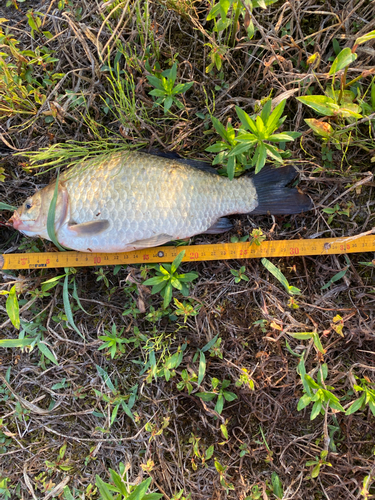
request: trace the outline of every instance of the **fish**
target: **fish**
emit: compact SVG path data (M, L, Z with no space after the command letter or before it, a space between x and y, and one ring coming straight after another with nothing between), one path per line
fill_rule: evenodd
M54 226L56 238L60 245L75 251L109 253L130 251L162 245L173 240L185 239L200 234L219 234L230 230L233 224L226 216L236 214L266 214L281 215L305 212L312 208L311 198L295 189L286 187L297 175L293 165L277 168L266 166L255 176L245 175L231 180L218 174L214 168L203 162L172 157L162 153L150 154L143 151L126 151L113 153L73 165L60 175L58 181ZM51 240L47 230L47 215L55 192L56 180L29 197L14 213L8 223L25 235Z

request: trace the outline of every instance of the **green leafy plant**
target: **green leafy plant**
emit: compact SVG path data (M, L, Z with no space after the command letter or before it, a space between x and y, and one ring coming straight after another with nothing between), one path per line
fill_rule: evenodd
M164 111L166 115L174 103L180 110L184 108L183 104L177 97L178 94L182 94L191 88L194 82L189 82L184 84L180 83L176 85L175 84L177 76L177 63L174 63L171 68L162 72L160 77L153 75L147 75L147 78L150 84L155 88L148 93L157 98L155 102L159 105L163 105Z
M256 246L260 246L262 242L266 240L266 234L265 236L261 228L257 228L259 229L254 229L250 234L250 245L255 244Z
M181 391L185 390L188 392L189 396L193 390L193 386L191 382L197 382L198 379L196 374L194 373L189 373L188 370L184 369L181 373L181 381L177 383L177 389Z
M246 368L242 367L241 369L241 373L238 379L235 383L235 386L238 387L247 386L250 390L254 390L255 386L254 381Z
M38 347L39 352L57 366L58 364L57 358L44 338L45 327L20 320L20 326L21 328L18 339L0 339L0 347L15 348L27 348L31 352L34 347Z
M298 332L294 333L290 332L287 332L288 335L296 339L304 340L313 339L313 342L316 348L320 353L325 354L326 351L324 349L321 343L319 335L316 331L312 332Z
M249 278L244 274L246 269L245 266L242 266L239 271L232 269L230 270L232 275L235 276L235 283L239 283L242 280L248 282L249 280Z
M47 460L45 462L47 468L52 469L57 469L57 468L63 471L68 471L72 469L73 467L74 466L70 465L71 461L69 458L64 458L66 452L67 444L64 444L60 449L58 453L58 457L57 460L52 462Z
M216 117L212 117L212 121L215 129L223 140L215 143L215 144L206 148L206 151L218 153L213 161L213 165L220 164L224 165L229 178L233 179L234 175L242 173L246 168L255 167L255 173L259 172L265 164L267 157L282 165L285 156L290 156L290 152L279 149L273 143L279 144L293 141L302 135L298 132L287 131L276 134L274 133L283 123L287 116L281 118L286 102L285 100L278 104L272 112L272 99L267 99L260 114L251 116L236 105L236 112L241 124L237 132L229 122L225 128Z
M375 384L364 378L360 378L361 385L354 385L354 390L358 392L362 392L361 396L349 406L345 413L347 415L351 415L359 410L364 409L367 404L375 417Z
M354 204L352 202L348 202L346 208L342 209L339 204L335 204L335 206L331 208L332 207L329 207L322 209L323 212L329 214L329 217L326 224L330 225L336 215L346 215L348 218L350 215L350 211Z
M197 278L198 274L193 272L184 274L178 274L177 271L185 254L185 250L177 255L172 264L157 265L156 276L145 281L143 285L147 286L152 285L152 294L160 293L164 299L164 308L167 308L171 301L172 297L172 289L174 288L180 291L185 296L189 295L189 290L186 284L191 282Z
M120 474L111 469L109 471L111 477L112 483L106 483L96 474L96 486L98 487L102 500L158 500L164 496L159 493L147 493L152 481L152 478L148 478L144 480L138 485L129 485L128 479L125 479L126 471L124 464L119 463ZM115 496L111 495L115 492Z
M121 336L124 330L124 326L118 333L117 328L115 322L112 326L112 331L104 330L105 335L97 337L104 342L97 350L107 349L113 360L117 354L118 356L124 353L125 349L124 344L127 344L133 341L126 338L122 338Z
M175 298L174 299L174 303L176 307L176 309L174 313L178 316L183 316L184 318L184 322L185 324L188 318L189 317L193 317L199 314L199 309L200 311L201 306L200 304L192 305L190 302L184 301L182 303Z
M212 392L199 392L195 395L199 397L204 401L211 401L217 397L217 401L214 409L217 413L221 414L224 406L224 401L230 402L237 399L237 395L233 393L226 390L230 384L230 380L225 380L221 383L216 377L211 379Z
M8 481L9 482L11 481L7 478L0 478L0 493L1 497L5 500L10 499L12 495L11 496L11 492L9 489Z
M375 30L365 35L356 39L352 49L346 47L339 51L331 66L328 74L332 79L331 84L323 89L324 95L310 95L297 98L300 102L308 106L320 115L324 116L324 120L310 119L304 119L308 126L325 141L332 141L339 150L342 144L349 144L354 143L356 132L354 135L347 130L343 130L343 124L346 120L353 124L359 119L375 111L374 83L372 83L369 102L365 102L365 97L368 92L369 88L363 93L358 83L362 78L371 74L371 72L364 72L359 76L348 82L347 78L348 68L357 58L356 51L359 45L375 38ZM321 57L316 53L307 60L308 64L318 66ZM337 73L344 69L343 74L337 79ZM315 78L321 87L318 77Z
M314 403L311 412L310 419L314 420L320 413L323 414L327 411L329 407L336 411L345 412L344 408L342 407L338 398L331 392L334 388L325 384L325 380L328 375L328 369L327 364L320 365L317 375L317 382L309 375L306 372L303 355L298 365L298 372L302 381L304 394L300 399L297 406L297 410L300 411L313 402Z
M274 472L273 471L271 477L272 491L273 493L277 499L282 500L284 496L284 493L281 481L278 475Z
M219 0L211 9L207 17L207 21L214 20L214 27L213 31L218 33L219 35L225 31L227 32L226 43L233 47L234 46L235 38L238 29L237 27L240 16L243 16L244 20L244 25L248 38L250 39L254 36L255 30L254 25L246 9L247 8L251 12L255 8L259 7L264 9L268 6L276 2L278 0L246 0L242 2L239 0Z
M199 365L197 382L198 386L200 386L204 378L206 370L206 360L205 353L210 350L210 356L214 356L217 355L222 358L222 353L221 355L220 347L221 339L219 339L217 334L214 338L209 341L202 349L198 349L197 353L193 356L193 362L197 361L199 354ZM219 352L216 351L219 347Z
M109 390L111 394L105 394L101 392L96 389L94 389L95 394L106 402L107 402L110 409L112 408L110 422L110 427L115 422L119 409L122 408L126 415L134 421L134 417L131 411L137 398L138 385L131 387L128 395L122 395L111 380L107 372L100 366L96 365L98 373Z
M323 466L328 466L332 467L332 464L326 461L327 456L329 451L325 450L321 450L320 457L316 456L315 460L311 460L306 462L306 466L311 467L313 467L311 473L311 478L315 478L319 476L320 471Z
M214 458L214 464L217 471L219 475L219 478L221 486L222 486L228 495L230 489L231 490L235 490L235 489L234 485L230 482L230 478L228 477L227 472L228 466L224 466L216 459L218 458Z
M339 280L343 278L347 272L350 267L350 261L347 255L344 254L344 257L347 263L347 265L340 271L333 276L326 284L321 287L321 290L324 290L328 288L334 283Z
M191 433L191 437L189 439L189 443L193 445L193 450L194 456L200 460L201 464L205 467L207 467L207 461L211 459L214 452L214 445L209 446L206 450L202 443L200 444L201 438L197 436L193 433ZM191 461L193 470L195 471L198 469L198 465L196 464L196 460L193 458Z
M19 50L20 43L8 29L3 27L8 20L1 17L0 22L0 118L5 119L18 115L35 116L39 108L46 100L46 93L49 86L58 82L64 75L54 71L55 63L60 60L54 57L52 51L44 46L38 47L34 50ZM35 13L28 13L31 23ZM32 121L26 123L31 126Z
M0 295L7 295L6 306L6 310L9 318L11 322L16 329L20 328L19 305L17 295L16 285L14 285L9 292L5 290L0 291Z
M302 291L296 287L289 285L289 284L286 278L282 272L272 263L267 259L262 257L261 262L268 271L284 286L287 292L291 295L299 295Z

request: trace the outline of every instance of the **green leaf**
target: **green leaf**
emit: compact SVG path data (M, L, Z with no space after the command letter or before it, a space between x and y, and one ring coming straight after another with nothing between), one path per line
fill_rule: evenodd
M349 267L346 267L346 268L335 275L331 278L329 282L324 285L321 289L322 290L326 289L333 283L344 277L344 276L348 270Z
M297 97L297 100L305 104L313 109L317 112L325 116L332 116L336 114L338 110L334 110L332 106L336 105L337 109L339 109L335 102L332 98L322 95L315 95L311 96Z
M17 297L16 288L15 284L10 290L6 302L6 310L10 320L13 325L16 329L20 328L19 305Z
M313 332L295 332L297 333L286 332L288 335L294 338L302 340L305 340L313 338L315 333Z
M271 157L273 159L280 162L281 164L283 161L283 159L280 154L277 150L276 147L273 146L265 143L265 146L267 150L267 155Z
M228 178L231 180L233 180L235 171L236 161L235 157L233 156L234 157L229 157L227 165L227 170Z
M165 90L162 83L161 79L153 75L147 75L146 77L150 84L154 86L156 88L163 91L163 95L165 95Z
M325 354L326 351L324 349L321 343L320 338L317 332L315 332L313 337L314 339L314 344L317 349L317 350L323 354Z
M213 116L211 117L213 125L217 132L223 139L228 140L228 136L227 132L225 128L218 119Z
M255 123L252 119L247 113L237 106L235 107L236 111L239 118L242 124L245 129L250 131L256 135L258 135L258 131L257 127Z
M272 142L291 142L302 135L302 134L297 132L292 134L287 132L284 133L274 134L267 137L267 141L268 140Z
M214 399L217 395L216 393L208 392L199 392L195 394L195 395L199 397L204 401L210 401Z
M283 100L277 105L269 117L267 121L266 128L267 134L272 134L274 130L278 129L278 123L284 110L286 102L286 100Z
M215 343L219 335L218 333L214 338L209 341L201 350L201 352L205 352L211 349L211 348Z
M176 272L176 271L180 265L185 254L185 250L184 250L180 252L174 260L171 267L171 272L172 274Z
M263 142L262 142L257 146L258 154L257 160L255 168L255 174L259 173L265 164L266 159L267 155L267 151Z
M158 89L154 89L150 91L149 94L150 95L158 97L164 97L166 95L165 90Z
M67 317L69 323L74 330L84 339L84 337L78 329L76 325L75 324L69 299L68 284L69 277L68 270L69 269L66 269L67 273L64 280L63 291L63 301L65 313Z
M63 489L63 496L65 500L75 500L73 496L70 491L69 487L67 486L66 485Z
M357 39L356 38L355 45L359 45L371 40L375 38L375 30L374 30L370 32Z
M113 496L111 494L107 484L97 475L96 476L96 485L98 488L102 498L102 500L115 500Z
M357 59L357 54L352 52L350 48L346 47L340 52L333 62L329 72L329 75L333 75L335 74L349 65Z
M312 478L314 478L318 477L320 471L321 465L322 464L317 464L313 469L311 475Z
M212 152L220 152L224 150L228 149L228 145L226 143L222 142L216 142L215 144L205 149L205 151Z
M217 413L221 414L221 413L223 409L224 403L224 399L222 395L219 395L214 409Z
M242 143L235 146L230 152L228 156L230 156L229 157L238 155L243 153L249 150L249 149L253 147L253 146L257 141L255 137L254 139L251 143L250 141L242 142Z
M47 358L56 365L58 365L58 362L55 356L54 355L44 342L41 341L37 343L38 348L46 358Z
M265 126L266 128L267 126L268 120L270 116L272 104L272 100L270 99L268 99L264 105L261 112L260 116Z
M0 202L0 210L5 210L12 211L16 210L16 207L13 206L2 202Z
M273 493L278 499L282 500L282 499L284 495L282 484L280 479L278 475L274 472L272 472L271 479L272 484L273 488Z
M205 453L205 459L208 460L211 458L214 452L214 445L212 445L208 448L207 449Z
M164 282L164 276L157 276L148 279L142 284L146 286L156 285Z
M319 400L315 402L312 409L310 417L310 420L314 420L319 414L322 408L322 402Z
M225 400L230 402L236 399L237 399L237 395L234 393L228 391L224 391L223 394Z
M206 368L206 359L204 354L201 350L200 354L199 369L198 373L198 377L197 382L198 386L200 386L203 380L205 374Z
M334 131L334 130L330 124L316 119L305 119L306 124L313 130L316 134L325 138L329 138L333 135Z
M306 394L300 398L298 403L297 406L297 410L300 411L310 404L311 402L311 397Z
M164 101L164 113L166 114L169 110L171 107L173 103L173 98L170 96L168 96Z
M286 278L280 270L272 263L267 259L262 257L261 262L264 266L285 288L288 292L289 294L291 288Z
M55 216L57 199L58 195L59 179L59 172L57 175L54 192L49 208L47 218L47 233L49 238L55 245L60 251L66 251L59 243L56 236L55 229Z
M169 282L165 288L164 295L164 300L163 305L164 309L166 309L171 301L172 295L172 286Z
M21 339L1 339L0 342L0 347L5 348L23 348L30 345L35 339L31 338L23 338Z

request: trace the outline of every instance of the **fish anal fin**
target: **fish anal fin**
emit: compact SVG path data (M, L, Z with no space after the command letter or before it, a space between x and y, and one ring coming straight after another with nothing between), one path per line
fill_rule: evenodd
M103 232L108 229L110 225L109 221L105 219L93 221L77 224L68 224L68 230L76 236L78 237L82 237L95 236Z
M150 248L155 246L159 246L170 241L174 239L173 236L166 234L160 234L153 236L153 237L142 240L137 240L129 244L129 247L131 247L135 249Z
M232 228L233 226L232 222L227 218L224 217L219 219L211 226L204 232L200 234L220 234L226 232Z

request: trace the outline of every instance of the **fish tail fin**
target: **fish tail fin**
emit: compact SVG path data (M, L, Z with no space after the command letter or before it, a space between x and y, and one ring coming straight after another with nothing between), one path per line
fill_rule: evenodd
M296 214L310 210L314 206L311 200L307 195L300 193L297 189L285 187L296 177L296 169L291 165L278 168L273 168L269 166L265 166L261 171L252 178L258 198L258 205L255 210L251 212L252 215L265 214L269 213L273 215Z

